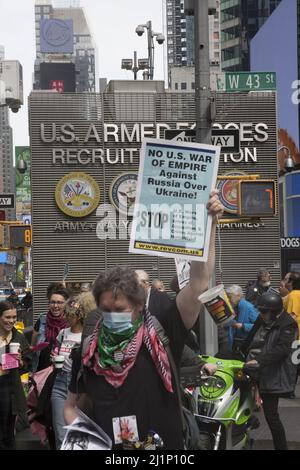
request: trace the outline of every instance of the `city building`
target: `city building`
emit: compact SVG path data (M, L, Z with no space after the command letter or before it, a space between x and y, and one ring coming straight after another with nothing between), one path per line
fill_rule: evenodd
M15 194L15 171L13 165L13 137L12 128L10 127L9 112L9 108L6 106L0 106L0 194ZM0 277L2 281L2 284L9 286L9 279L15 280L16 276L16 255L12 252L2 252L0 247ZM15 209L5 209L0 211L0 220L15 220ZM5 247L9 247L9 237L8 230L0 227L1 234L1 238ZM5 60L5 48L0 44L0 62Z
M0 194L15 194L15 174L13 164L13 136L9 118L9 110L8 106L0 106ZM0 211L1 216L0 219L15 220L15 209L6 209L5 212ZM0 62L5 59L5 54L4 47L0 45Z
M250 41L280 3L281 0L221 0L221 55L221 66L223 71L246 71L250 70L250 52L249 47Z
M54 7L57 8L79 8L80 6L80 0L54 0Z
M166 20L167 42L168 65L169 77L169 85L175 81L171 79L172 69L179 67L193 67L195 59L194 40L194 16L185 15L184 10L184 0L166 0ZM216 2L217 9L215 15L209 15L209 37L210 65L214 68L219 68L221 56L220 33L220 1ZM192 82L189 77L186 82ZM189 68L184 69L189 73ZM179 83L185 83L183 81Z
M64 266L70 266L66 282L80 283L93 281L99 272L118 264L144 269L154 278L160 278L168 285L175 271L174 260L128 253L131 219L127 220L120 207L123 194L135 194L141 142L145 137L164 138L164 129L191 128L195 122L195 104L194 93L166 92L163 81L131 81L110 81L104 94L75 93L71 94L53 93L49 100L49 92L35 91L29 97L31 153L32 199L40 201L32 207L33 237L33 288L34 298L39 311L46 307L45 291L49 280L60 281L65 271ZM259 174L263 177L277 179L276 141L276 92L263 93L218 93L216 99L216 128L226 127L240 129L241 139L241 150L239 154L223 153L220 158L219 175L239 171L249 174ZM262 263L271 269L275 284L280 278L279 217L256 222L226 224L221 231L223 280L226 285L239 281L243 286L256 275L257 267ZM225 181L221 193L231 217L236 217L237 192L230 179ZM72 209L69 199L78 186L78 197L88 190L93 200L92 212L81 213L81 204ZM221 275L217 272L218 282Z
M62 6L58 8L53 6L51 0L35 0L35 7L36 56L34 74L34 89L57 89L58 91L95 92L96 88L95 67L95 48L86 17L83 9L79 7L79 2L69 0L62 2L57 0L54 4ZM64 40L67 36L68 40Z
M16 267L17 259L15 254L7 252L8 251L1 251L1 247L0 249L0 271L1 287L3 286L10 287L10 279L14 285L16 278ZM2 297L1 300L5 300Z
M281 218L281 225L283 272L300 269L300 249L295 244L285 240L300 236L300 146L300 109L299 104L300 72L299 60L300 56L300 28L298 19L300 15L300 2L296 0L282 0L282 2L251 41L251 71L257 71L268 70L276 72L277 80L278 134L278 164L280 171L279 189ZM293 163L293 168L289 168L290 171L286 172L286 158L291 156ZM279 33L284 30L284 34Z

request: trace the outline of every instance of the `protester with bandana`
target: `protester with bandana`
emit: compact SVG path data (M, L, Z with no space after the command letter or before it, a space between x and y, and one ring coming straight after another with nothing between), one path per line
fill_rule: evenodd
M59 286L48 291L49 307L47 314L42 314L36 322L34 328L31 344L33 348L41 343L48 343L47 347L40 351L34 352L32 367L33 372L46 368L51 364L51 351L56 347L56 339L60 331L68 326L65 317L65 304L71 294L69 290Z
M91 404L91 417L111 438L115 449L124 447L125 439L121 429L126 428L133 441L145 442L150 432L158 435L164 444L164 449L183 449L183 437L174 379L166 350L157 335L152 315L158 318L170 342L170 346L176 366L179 368L183 348L189 331L197 320L201 305L198 296L206 290L214 268L214 255L216 216L221 215L224 209L217 196L217 191L213 191L207 207L214 220L211 237L209 259L208 263L192 262L189 284L178 294L168 311L150 313L147 308L145 291L140 285L134 271L126 267L117 267L99 275L94 284L93 291L97 305L102 313L102 317L98 323L83 357L83 375L78 383L77 379L82 357L73 360L72 377L64 412L66 424L70 424L77 417L76 406L81 407L86 400ZM206 373L215 373L215 366L207 365Z

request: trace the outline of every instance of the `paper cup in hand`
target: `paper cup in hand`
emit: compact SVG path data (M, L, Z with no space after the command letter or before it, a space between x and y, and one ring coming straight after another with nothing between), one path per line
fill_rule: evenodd
M65 357L61 355L58 355L53 357L53 362L55 369L62 369L64 363Z
M9 350L10 354L18 354L19 352L20 347L20 343L15 342L11 342L9 345Z
M233 320L235 314L234 310L226 293L223 284L217 286L212 288L200 295L198 299L203 303L213 319L215 323L219 326L223 326Z

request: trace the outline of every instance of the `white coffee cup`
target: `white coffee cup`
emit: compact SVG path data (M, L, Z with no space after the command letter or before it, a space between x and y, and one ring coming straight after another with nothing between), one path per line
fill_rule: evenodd
M20 347L20 343L15 342L11 342L9 345L9 352L12 354L18 354Z
M53 362L55 369L62 369L63 367L64 362L65 358L65 357L61 355L58 355L53 357Z

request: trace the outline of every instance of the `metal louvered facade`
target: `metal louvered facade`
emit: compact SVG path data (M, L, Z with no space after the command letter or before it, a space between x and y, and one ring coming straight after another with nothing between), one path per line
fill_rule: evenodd
M62 280L64 265L68 262L69 268L68 282L92 282L99 272L118 264L125 264L148 271L151 278L159 277L168 285L175 272L174 260L132 254L128 253L129 240L99 240L96 235L96 226L101 219L95 212L79 221L87 223L89 230L68 232L54 230L58 224L75 223L80 220L66 215L57 207L54 196L57 183L66 174L79 171L91 175L100 187L100 204L109 203L109 187L114 178L124 172L138 171L141 134L163 138L165 126L175 130L177 123L192 126L195 120L194 95L187 93L146 93L62 94L42 92L33 92L29 98L30 112L30 130L32 163L33 276L34 310L36 316L47 308L46 289L50 282ZM229 123L242 124L244 139L257 139L242 142L242 147L256 148L257 162L239 162L225 161L225 156L221 155L220 175L230 171L241 170L247 173L258 173L263 177L277 179L276 97L275 93L250 94L218 94L216 122L223 126ZM257 228L225 228L221 229L223 280L226 284L237 283L242 286L255 277L258 268L264 266L271 270L275 285L280 276L279 219L263 219L263 225ZM102 149L112 157L124 150L124 163L68 164L52 163L52 149L68 150L83 149L91 152L96 149ZM74 131L75 140L68 143L63 140L72 140L69 135L60 130L65 125ZM91 123L99 138L86 139ZM125 137L121 143L121 126L126 126L124 133ZM119 142L115 142L113 129L117 129ZM257 123L264 123L263 127L254 130ZM130 148L133 161L129 162ZM41 126L43 126L43 141L41 137Z

